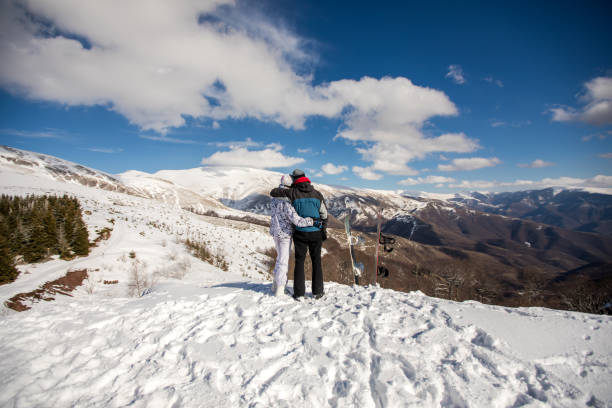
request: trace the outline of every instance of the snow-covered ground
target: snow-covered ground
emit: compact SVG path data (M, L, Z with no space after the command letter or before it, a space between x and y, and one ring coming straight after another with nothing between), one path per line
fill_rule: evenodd
M4 302L16 293L30 291L75 269L88 269L91 278L70 297L58 295L54 301L34 303L31 310L19 313L3 308L0 318L0 407L108 407L123 406L160 407L315 407L324 406L353 407L510 407L527 406L560 407L612 407L612 317L540 309L495 307L472 302L459 303L373 287L355 287L326 283L326 295L321 301L271 297L264 250L273 246L267 228L236 221L200 216L181 210L169 199L154 200L87 187L75 182L62 182L32 174L16 174L6 167L0 167L0 193L15 195L36 194L72 194L81 200L92 241L103 227L113 228L110 239L100 242L87 258L20 266L22 273L15 283L0 286L0 301ZM188 238L206 243L211 252L227 260L228 272L193 257L180 241ZM148 278L146 295L136 296L128 285L134 269ZM103 284L117 279L117 284Z
M420 407L609 406L612 402L609 341L612 328L610 318L546 310L512 309L447 302L426 297L420 293L401 293L378 288L356 288L328 283L323 300L308 299L302 302L269 296L269 282L250 282L239 279L215 282L219 272L205 267L182 279L159 282L152 293L139 298L111 298L83 293L39 306L30 311L4 317L0 322L0 355L1 383L0 405L20 407L47 406L236 407L309 407L332 406L384 407L407 406Z

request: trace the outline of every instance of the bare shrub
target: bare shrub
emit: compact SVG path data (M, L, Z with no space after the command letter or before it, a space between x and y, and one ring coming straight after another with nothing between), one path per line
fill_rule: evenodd
M108 227L104 227L102 230L98 231L98 236L94 239L94 243L97 243L101 241L102 240L108 240L110 237L113 230L113 229Z
M204 242L187 239L188 240L183 241L184 245L189 249L194 256L200 259L225 271L229 271L229 265L225 258L223 253L219 250L214 254L210 251Z
M273 273L277 256L277 252L275 248L273 247L262 249L257 251L266 256L266 258L262 262L265 267L270 275L273 275Z
M131 263L129 274L129 281L128 285L131 296L142 296L146 289L151 288L152 284L151 277L146 274L146 263L140 260L134 259Z
M193 255L199 259L212 264L213 258L212 254L207 247L205 243L188 239L183 241L184 245L188 248Z
M564 295L563 300L564 305L570 310L586 313L599 314L610 314L611 312L610 303L612 303L612 285L604 285L597 290L588 287L584 284L575 289L573 293Z
M177 272L175 276L178 279L182 279L187 271L191 268L191 260L187 257L183 257L177 264Z

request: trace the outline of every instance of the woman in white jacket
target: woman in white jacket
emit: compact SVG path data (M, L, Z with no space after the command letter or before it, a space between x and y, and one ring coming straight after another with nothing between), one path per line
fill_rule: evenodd
M294 229L294 225L301 227L313 226L313 219L309 218L303 218L298 215L290 202L288 198L272 198L271 205L272 212L270 226L270 233L274 239L277 255L274 271L274 282L272 287L272 291L275 296L281 296L284 292L287 281L287 276L292 237ZM293 181L290 175L283 175L281 179L281 183L279 187L284 188L290 187Z

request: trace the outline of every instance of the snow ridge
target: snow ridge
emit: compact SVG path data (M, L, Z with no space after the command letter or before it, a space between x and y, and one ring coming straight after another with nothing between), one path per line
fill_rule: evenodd
M475 325L456 322L450 311L455 305L429 298L418 292L407 294L376 288L355 288L328 283L326 297L320 301L309 300L299 303L288 297L279 299L270 296L268 283L236 282L200 285L184 282L163 282L148 296L136 299L97 299L94 304L87 296L30 311L26 319L14 315L1 321L3 348L0 352L4 391L0 397L0 405L31 406L41 405L58 406L189 406L349 406L372 407L405 406L581 406L593 400L601 404L609 395L594 397L591 386L573 380L580 376L609 378L608 361L588 354L531 360L517 357L504 341ZM550 317L551 312L487 308L487 319L520 313L525 321ZM580 316L583 325L602 325L599 317ZM466 305L461 308L465 314L483 312L478 305ZM602 326L610 333L609 321Z

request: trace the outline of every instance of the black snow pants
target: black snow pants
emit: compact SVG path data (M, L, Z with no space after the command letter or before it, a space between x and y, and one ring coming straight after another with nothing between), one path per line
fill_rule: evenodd
M294 297L300 297L305 295L305 282L304 263L307 250L309 251L312 264L312 289L313 295L324 295L323 274L321 260L322 236L320 231L307 232L295 231L293 236L295 251L294 286Z

